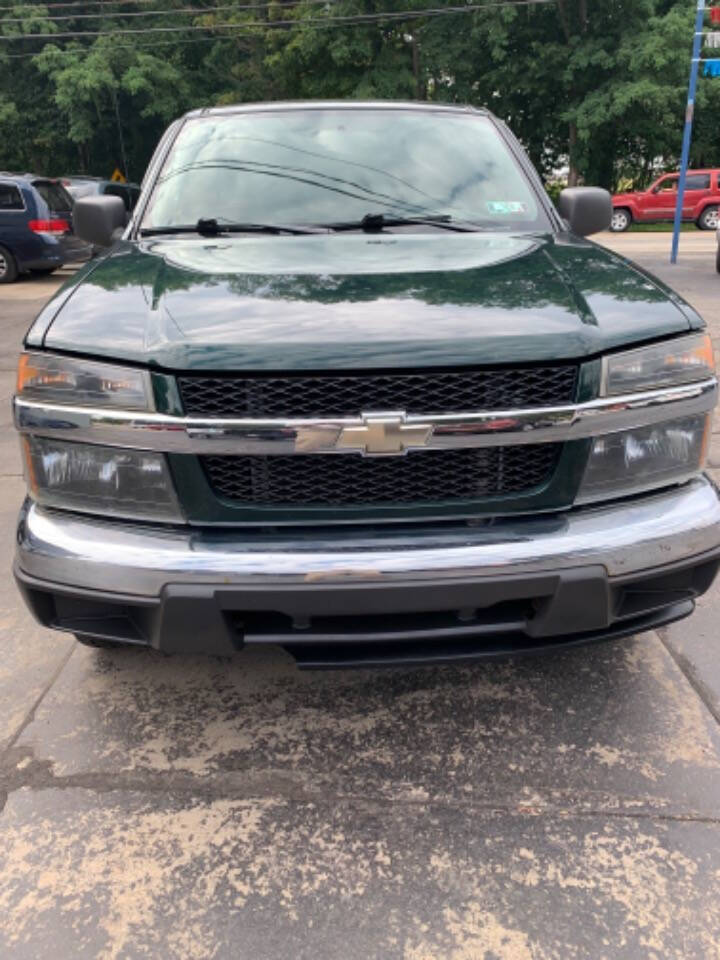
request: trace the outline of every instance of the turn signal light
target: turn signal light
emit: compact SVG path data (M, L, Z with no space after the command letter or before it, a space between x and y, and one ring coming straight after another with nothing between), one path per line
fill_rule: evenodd
M148 373L142 370L93 361L39 352L22 353L18 363L17 394L21 399L53 404L58 403L76 406L111 407L138 410L154 410L152 390Z
M680 385L715 377L715 368L711 338L706 332L671 339L649 346L608 356L604 359L605 371L605 395L613 395Z

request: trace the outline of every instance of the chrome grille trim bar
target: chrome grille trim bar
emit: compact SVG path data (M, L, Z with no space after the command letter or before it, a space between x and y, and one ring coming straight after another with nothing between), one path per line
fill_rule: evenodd
M20 432L64 440L167 453L244 455L341 454L364 453L357 444L344 445L340 437L366 427L370 421L400 422L410 435L423 437L416 449L450 449L569 441L613 433L712 410L717 401L718 385L716 377L704 381L621 396L605 397L579 404L498 411L432 415L408 415L394 411L367 412L362 417L339 419L226 419L170 416L164 414L48 404L15 397L14 402L15 425Z

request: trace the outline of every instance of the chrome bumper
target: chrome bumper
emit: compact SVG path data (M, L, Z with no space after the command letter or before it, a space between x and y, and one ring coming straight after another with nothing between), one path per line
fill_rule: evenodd
M631 500L527 519L505 519L468 526L435 529L379 527L370 532L356 529L331 531L302 530L263 535L256 530L239 529L218 531L169 528L87 518L26 504L19 520L16 563L17 572L54 586L157 599L168 585L176 584L281 588L292 585L395 584L507 577L518 574L552 573L597 564L610 579L661 568L720 550L720 500L713 484L701 477L681 487Z

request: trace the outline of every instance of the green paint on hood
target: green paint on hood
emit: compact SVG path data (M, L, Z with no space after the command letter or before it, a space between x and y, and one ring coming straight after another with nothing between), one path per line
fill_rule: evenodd
M175 369L271 370L448 366L587 357L630 344L683 332L702 323L692 309L661 283L619 257L590 242L569 237L473 233L326 234L284 237L175 237L120 244L39 317L28 337L29 344Z

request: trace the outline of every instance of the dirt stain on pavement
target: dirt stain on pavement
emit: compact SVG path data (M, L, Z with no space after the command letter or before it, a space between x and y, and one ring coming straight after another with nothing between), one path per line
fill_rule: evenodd
M427 805L395 804L381 814L361 801L312 804L271 800L196 800L113 792L99 796L82 789L34 791L25 787L11 795L4 817L0 873L0 953L17 959L42 955L109 958L126 957L276 959L283 955L305 960L564 960L636 960L711 960L720 956L720 876L716 858L718 825L674 824L566 817L556 823L546 818Z

